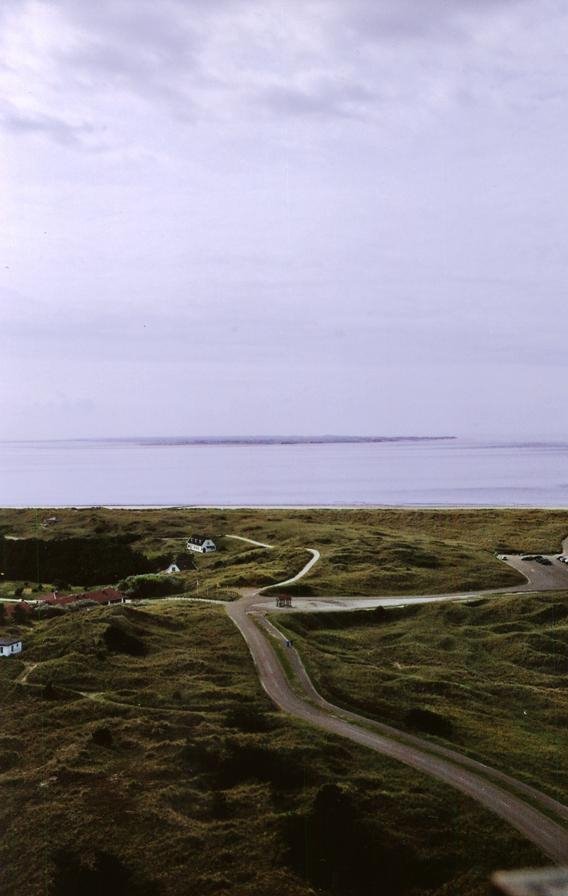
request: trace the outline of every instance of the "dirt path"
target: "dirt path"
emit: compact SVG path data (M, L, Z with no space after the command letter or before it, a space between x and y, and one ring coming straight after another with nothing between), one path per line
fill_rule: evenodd
M27 684L29 675L35 670L39 664L37 661L33 663L24 663L24 669L20 675L16 678L16 682L20 684Z
M450 750L347 711L324 700L310 681L299 655L293 647L286 647L295 673L295 687L290 683L272 643L279 633L265 618L266 612L276 610L261 591L246 589L241 599L226 606L226 611L243 636L249 648L263 688L278 708L295 717L411 766L463 792L509 823L554 861L560 863L568 863L568 831L562 822L568 820L568 808L540 791L497 770ZM563 565L559 564L560 570L554 573L555 586L549 576L540 576L541 569L522 571L528 582L515 589L499 589L500 594L539 590L545 578L548 582L547 589L568 587L568 578L557 578L558 572L564 573ZM365 605L372 606L388 600L400 603L468 599L496 592L478 592L455 595L441 595L370 599ZM318 599L328 609L347 609L354 604L347 599ZM308 548L313 557L294 579L271 587L278 587L303 577L319 559L319 552ZM552 814L553 818L539 810L535 805ZM313 605L313 600L306 599L307 606Z
M245 537L237 535L227 535L224 537L231 539L240 541L256 546L271 550L272 550L274 546L264 543Z

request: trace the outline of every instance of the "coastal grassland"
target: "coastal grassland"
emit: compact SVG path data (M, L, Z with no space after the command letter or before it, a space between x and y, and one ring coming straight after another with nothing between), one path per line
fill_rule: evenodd
M293 721L274 711L260 687L245 644L221 608L182 605L164 601L143 609L126 606L93 609L36 623L26 631L23 658L0 662L2 731L0 735L0 872L3 896L70 896L79 892L121 893L125 896L183 896L187 893L302 896L317 892L362 896L379 881L388 894L483 896L491 869L541 863L543 858L508 827L465 797L407 768ZM17 682L26 671L29 684Z
M568 798L568 692L568 592L496 597L465 602L437 603L397 609L335 613L292 614L275 619L294 640L319 691L332 702L407 731L433 737L536 786L565 802Z
M97 585L109 584L136 572L154 572L164 567L176 553L183 552L188 534L197 533L212 534L220 549L215 555L195 556L196 569L185 571L190 592L197 588L232 588L248 585L266 585L292 576L305 562L305 547L319 548L322 559L301 582L289 588L290 592L319 595L350 595L426 593L512 586L524 581L521 575L495 558L495 552L557 552L568 532L568 511L496 509L323 509L279 510L170 508L155 510L128 510L99 508L47 510L0 510L0 533L13 539L37 539L44 544L75 539L59 572L76 585L85 584L77 567L77 544L85 540L88 558L97 538L101 543L101 557L97 561ZM238 534L275 545L272 552L223 537L228 534ZM105 566L109 543L118 542L114 565ZM43 577L35 558L28 573L32 582ZM42 528L42 520L54 516L57 522Z

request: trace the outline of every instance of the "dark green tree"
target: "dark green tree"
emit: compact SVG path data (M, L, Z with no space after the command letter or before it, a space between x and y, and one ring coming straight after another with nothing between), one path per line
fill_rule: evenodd
M28 614L26 610L22 604L15 604L12 616L13 619L16 624L25 624L28 620Z

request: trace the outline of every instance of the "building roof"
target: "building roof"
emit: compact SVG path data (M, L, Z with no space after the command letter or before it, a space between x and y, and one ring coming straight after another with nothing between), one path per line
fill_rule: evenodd
M208 541L214 541L210 536L193 535L188 538L188 542L191 542L192 544L201 545Z
M20 643L22 639L19 637L14 637L10 638L0 638L0 647L11 646L14 644Z
M5 612L7 616L14 616L15 608L18 607L22 609L27 615L33 611L33 606L23 599L18 601L4 601L3 604L5 608Z
M123 593L112 587L87 592L78 593L69 595L60 595L56 593L46 598L42 599L44 603L51 605L64 605L84 600L91 601L102 604L110 602L121 602L126 597Z

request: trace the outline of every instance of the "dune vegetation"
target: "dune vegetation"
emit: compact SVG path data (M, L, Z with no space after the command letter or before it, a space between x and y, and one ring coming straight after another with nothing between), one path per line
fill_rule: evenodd
M0 701L3 724L0 739L0 871L4 896L67 896L120 893L124 896L182 896L191 893L249 896L306 896L315 892L363 896L372 887L390 895L483 896L492 869L539 863L544 859L514 831L467 798L399 764L292 721L275 711L260 687L245 644L221 607L188 605L166 600L135 608L123 605L67 614L30 625L24 632L24 655L0 663Z
M346 613L291 614L275 619L296 644L319 691L331 701L398 728L435 738L548 792L565 803L568 799L568 694L568 591L492 598Z
M524 581L521 575L495 558L497 552L556 552L568 531L568 511L487 509L259 510L182 509L130 510L96 508L65 510L0 510L0 571L5 572L0 588L7 596L23 584L31 591L39 585L53 585L55 579L71 588L111 584L135 574L156 573L184 554L186 537L194 532L213 535L220 550L214 554L194 557L195 564L182 571L182 587L177 591L190 594L255 585L268 585L291 577L306 562L305 547L318 548L322 559L299 584L288 587L291 592L318 595L351 595L425 593L504 587ZM275 545L271 551L225 537L232 533Z

